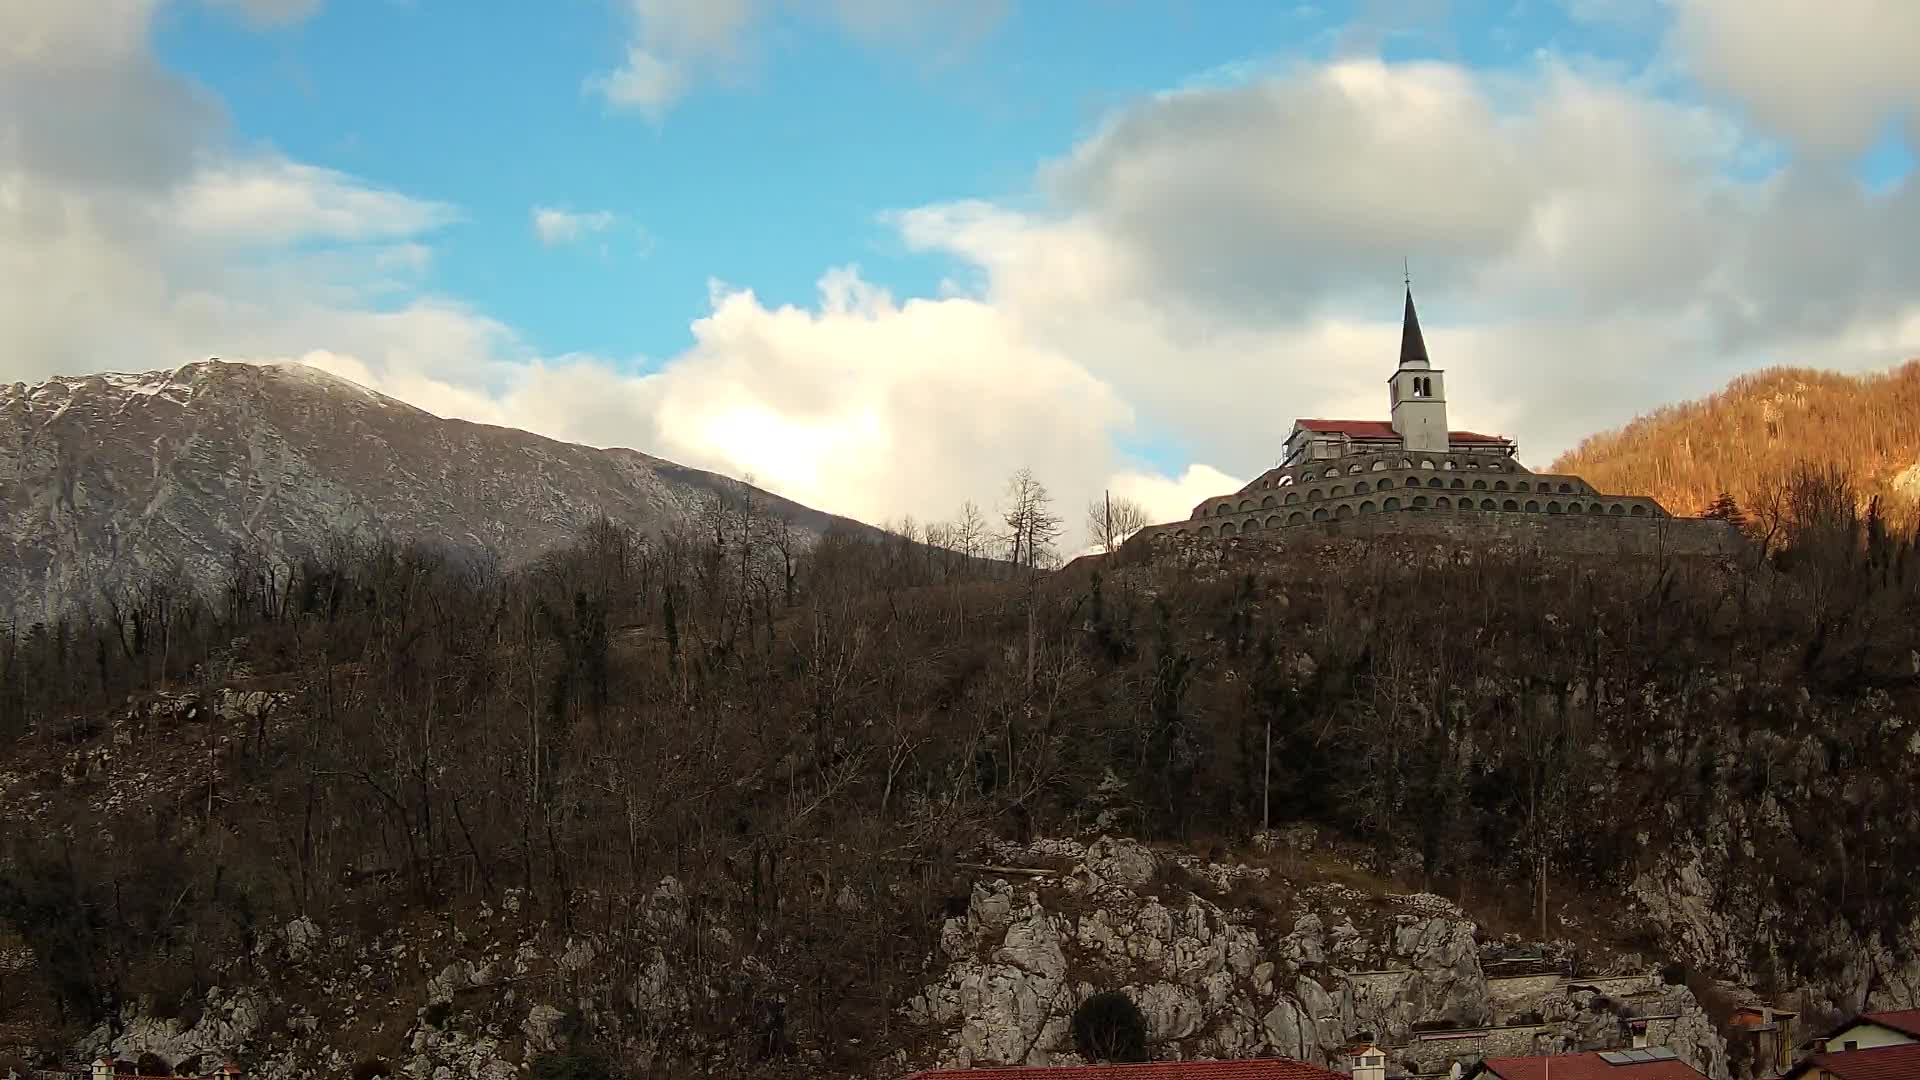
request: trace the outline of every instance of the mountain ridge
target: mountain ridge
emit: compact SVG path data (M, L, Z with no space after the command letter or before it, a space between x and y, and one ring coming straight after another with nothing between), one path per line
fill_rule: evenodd
M806 536L860 524L635 449L586 447L518 429L445 418L322 370L298 363L248 364L208 360L143 373L101 373L0 386L0 516L12 550L0 550L0 616L30 622L85 603L175 563L195 582L213 580L235 544L284 560L337 534L433 539L519 562L564 541L601 515L651 531L687 518L724 493L742 490Z

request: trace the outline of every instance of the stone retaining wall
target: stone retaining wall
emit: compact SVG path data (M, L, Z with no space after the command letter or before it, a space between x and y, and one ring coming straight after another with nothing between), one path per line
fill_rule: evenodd
M1238 540L1175 535L1171 526L1161 526L1137 538L1155 551L1177 551L1188 545L1252 543L1292 546L1340 540L1400 539L1470 546L1506 545L1564 554L1602 557L1624 555L1728 556L1740 553L1747 544L1736 528L1721 520L1691 518L1619 517L1608 515L1557 515L1426 509L1388 512L1269 530Z

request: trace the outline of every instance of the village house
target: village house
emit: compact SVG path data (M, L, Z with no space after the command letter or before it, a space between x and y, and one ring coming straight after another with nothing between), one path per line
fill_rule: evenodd
M1044 1066L999 1068L989 1070L943 1069L919 1072L908 1076L905 1080L1015 1080L1384 1080L1384 1055L1379 1055L1379 1073L1368 1074L1357 1066L1351 1078L1346 1074L1292 1059L1280 1058L1215 1061L1188 1061L1076 1066Z
M1909 1042L1848 1051L1817 1052L1785 1074L1786 1080L1913 1080L1920 1077L1920 1042Z
M1706 1080L1702 1074L1665 1048L1636 1049L1549 1056L1494 1058L1482 1061L1464 1074L1463 1080L1482 1078L1489 1080Z
M1841 1052L1920 1043L1920 1009L1866 1013L1842 1025L1823 1038L1816 1040L1815 1050Z

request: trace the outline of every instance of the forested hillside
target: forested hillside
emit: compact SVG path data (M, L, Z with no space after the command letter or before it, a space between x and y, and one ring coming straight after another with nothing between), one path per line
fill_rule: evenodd
M0 636L0 956L10 957L0 1032L22 1055L64 1052L134 1023L222 1024L264 1076L357 1066L370 1077L462 1030L502 1060L588 1061L632 1075L875 1075L945 1038L905 1007L937 974L943 917L968 911L965 867L985 843L1105 831L1219 851L1244 850L1263 822L1308 824L1344 839L1378 878L1461 901L1498 926L1582 935L1762 987L1807 991L1820 1011L1889 1001L1915 966L1920 763L1920 543L1860 519L1837 477L1796 476L1772 559L1585 566L1531 552L1346 546L1205 548L1192 562L1086 563L1053 576L907 541L833 532L804 554L782 547L745 500L655 537L607 523L523 572L416 546L338 544L282 577L239 557L217 602L202 603L157 579L108 611ZM1240 919L1278 919L1277 901L1250 883L1219 902ZM539 944L490 945L509 912ZM1126 971L1087 970L1091 985L1126 985Z
M1718 393L1698 401L1660 408L1617 431L1592 436L1556 461L1551 471L1577 473L1607 491L1651 495L1677 515L1702 513L1724 492L1744 507L1766 502L1791 470L1804 463L1837 468L1854 477L1862 497L1888 496L1886 512L1910 514L1920 499L1920 359L1887 372L1854 376L1802 368L1774 368L1739 377Z

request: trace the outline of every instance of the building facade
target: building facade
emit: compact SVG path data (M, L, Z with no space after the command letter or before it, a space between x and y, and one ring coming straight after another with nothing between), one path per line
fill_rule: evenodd
M1651 520L1671 517L1653 498L1603 493L1576 475L1534 473L1519 463L1513 439L1448 427L1445 373L1430 362L1409 288L1406 298L1399 362L1388 380L1390 416L1387 420L1298 419L1285 442L1282 462L1235 491L1212 497L1196 506L1187 520L1144 528L1139 535L1153 539L1209 540L1274 533L1291 528L1378 515L1408 515L1441 510L1454 517L1482 515L1526 515Z

